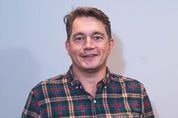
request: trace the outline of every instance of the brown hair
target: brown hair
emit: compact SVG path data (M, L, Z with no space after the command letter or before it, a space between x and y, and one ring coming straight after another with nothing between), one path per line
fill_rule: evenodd
M64 19L63 19L66 26L67 38L68 41L70 38L70 37L72 30L72 25L74 20L78 17L86 16L87 17L93 17L99 20L105 25L105 29L108 36L109 38L113 37L111 35L111 27L110 23L109 18L105 13L100 10L96 8L90 7L79 7L75 9L65 16Z

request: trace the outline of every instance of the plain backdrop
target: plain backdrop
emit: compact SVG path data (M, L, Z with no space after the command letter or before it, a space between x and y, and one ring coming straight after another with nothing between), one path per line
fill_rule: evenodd
M18 118L20 117L29 93L32 88L41 81L57 75L65 73L68 69L71 63L71 61L65 49L64 44L66 37L65 26L63 22L63 17L73 9L79 6L89 6L96 7L102 10L110 17L112 28L113 37L115 38L115 46L111 56L109 59L108 65L112 71L138 80L144 84L153 106L156 118L178 118L177 110L178 102L178 52L178 0L172 0L100 0L67 0L63 1L59 0L0 0L0 118Z

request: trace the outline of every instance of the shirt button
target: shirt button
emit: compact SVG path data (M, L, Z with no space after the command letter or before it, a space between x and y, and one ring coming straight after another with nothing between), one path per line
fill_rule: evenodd
M93 102L96 103L96 100L94 98Z
M78 89L78 86L74 87L77 89Z
M104 86L105 89L108 87Z

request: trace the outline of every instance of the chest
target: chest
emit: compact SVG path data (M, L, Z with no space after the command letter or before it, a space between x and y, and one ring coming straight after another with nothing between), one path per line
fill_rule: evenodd
M102 118L104 117L109 118L137 118L141 118L142 108L141 106L142 102L141 98L139 94L132 95L124 93L120 90L116 89L104 88L99 88L97 89L95 98L93 97L82 89L82 88L78 87L76 88L65 88L65 90L59 91L54 94L48 94L48 97L45 98L39 101L40 105L41 113L42 118L67 117L79 117Z

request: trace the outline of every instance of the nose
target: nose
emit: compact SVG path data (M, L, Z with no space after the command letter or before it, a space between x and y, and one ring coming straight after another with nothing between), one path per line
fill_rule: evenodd
M94 44L91 38L88 37L85 41L84 47L86 48L84 49L90 49L94 48Z

